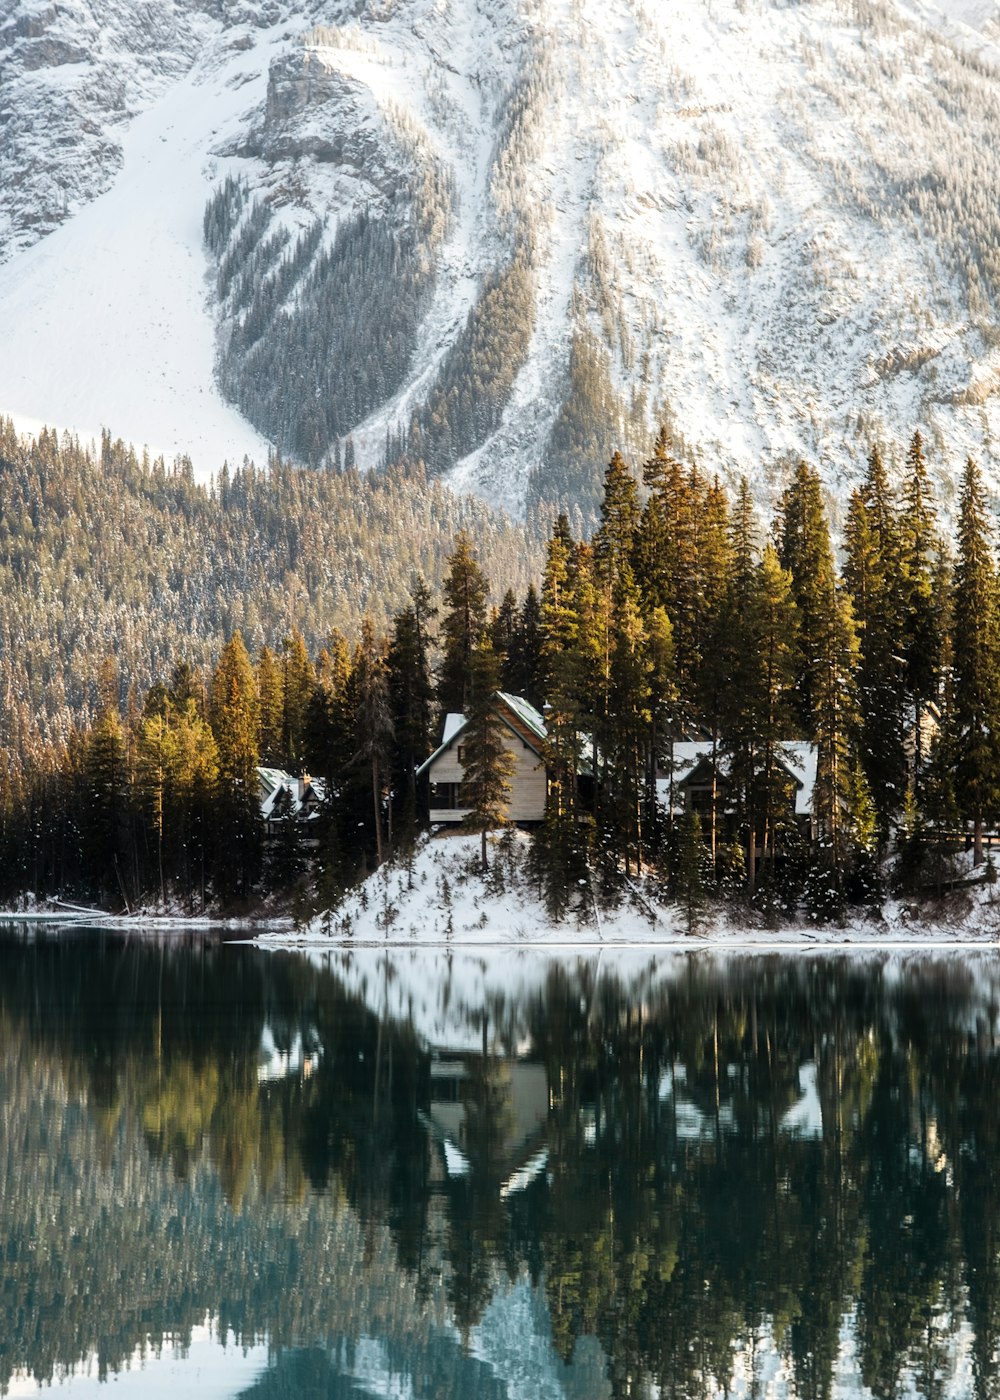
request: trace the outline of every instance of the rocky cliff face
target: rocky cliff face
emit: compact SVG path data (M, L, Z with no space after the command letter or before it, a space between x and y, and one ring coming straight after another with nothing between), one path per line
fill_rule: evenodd
M871 439L902 445L917 426L928 439L945 493L966 451L991 461L1000 425L1000 217L992 193L1000 184L1000 58L994 0L802 0L696 0L679 7L638 0L291 0L150 4L129 0L47 5L21 0L0 24L0 248L0 298L46 364L62 353L36 326L76 294L67 284L33 292L25 250L60 226L64 235L95 196L123 200L130 161L194 172L178 184L178 238L189 239L187 301L217 338L216 382L266 441L307 462L416 455L457 483L518 508L533 500L592 507L611 447L641 452L661 420L705 469L750 474L764 502L779 489L787 463L803 454L819 463L835 501L857 475ZM0 379L17 398L1 407L67 422L59 402L40 404L0 351ZM206 253L193 229L228 177L240 189ZM123 206L101 223L105 242L130 221ZM92 422L112 420L94 375ZM177 420L203 413L188 397L171 400ZM143 299L133 296L126 314L143 319ZM79 377L70 360L54 384Z

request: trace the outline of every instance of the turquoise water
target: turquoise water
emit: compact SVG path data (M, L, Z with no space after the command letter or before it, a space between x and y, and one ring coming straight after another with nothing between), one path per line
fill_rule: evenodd
M185 936L158 943L85 930L23 932L0 930L0 1389L22 1396L49 1382L71 1394L332 1397L599 1397L672 1395L994 1396L1000 1389L1000 1058L997 1047L1000 965L988 955L914 958L494 955L352 953L311 959Z

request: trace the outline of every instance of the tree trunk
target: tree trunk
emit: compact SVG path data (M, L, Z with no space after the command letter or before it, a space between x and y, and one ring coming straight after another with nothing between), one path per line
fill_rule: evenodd
M713 878L716 878L717 826L717 798L718 794L717 779L717 729L713 724L712 759L712 779L711 802L710 835L710 844Z
M375 826L376 842L377 864L381 865L384 859L382 827L380 814L378 761L373 757L372 766L373 811Z

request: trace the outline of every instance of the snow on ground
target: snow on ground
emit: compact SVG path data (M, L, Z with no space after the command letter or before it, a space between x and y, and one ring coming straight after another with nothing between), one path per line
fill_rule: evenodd
M628 897L617 910L602 910L591 898L563 923L554 923L524 872L529 837L516 831L507 838L490 837L490 858L501 878L489 889L478 870L479 836L453 832L423 840L411 862L387 863L347 897L337 912L321 916L296 932L262 934L260 940L324 947L429 946L448 948L586 948L596 953L602 946L667 948L687 952L702 948L846 947L873 948L995 943L1000 937L1000 886L982 884L933 907L894 899L887 902L879 919L855 915L843 926L813 926L801 923L769 927L742 922L723 910L705 909L695 930L689 932L678 906L659 902L649 882L630 882Z
M651 1003L661 989L690 974L693 958L700 968L724 970L731 960L773 952L809 956L833 955L877 961L886 982L907 978L931 956L951 960L970 988L969 1030L978 1035L983 1008L997 1006L1000 984L994 953L1000 926L1000 904L992 905L987 887L980 887L977 900L956 899L949 917L916 919L894 904L881 922L858 920L842 930L794 925L772 931L711 916L694 936L685 933L676 908L650 906L656 921L641 906L601 914L601 922L553 924L521 875L507 878L507 893L489 895L472 866L478 850L478 837L450 835L424 842L410 866L385 866L351 894L337 914L292 933L273 931L257 934L256 945L277 951L294 948L364 1002L374 1015L409 1025L424 1043L457 1052L482 1052L484 1029L490 1051L514 1055L530 1048L532 1013L552 977L579 974L592 987L610 977L635 1004ZM800 1066L800 1098L789 1111L783 1130L808 1138L821 1130L822 1118L816 1090L815 1065ZM693 1105L684 1098L682 1069L661 1086L661 1096L676 1098L686 1130L694 1140L705 1131ZM518 860L523 859L526 837L515 838Z
M11 415L19 431L34 432L41 423L77 434L85 442L99 439L101 428L167 459L186 453L203 481L226 461L237 466L247 455L263 466L268 443L221 397L214 380L215 334L207 308L208 288L201 227L205 203L228 162L211 162L210 152L266 94L268 60L281 36L264 33L253 50L231 52L198 65L130 124L123 137L124 167L110 189L45 238L0 268L0 412Z

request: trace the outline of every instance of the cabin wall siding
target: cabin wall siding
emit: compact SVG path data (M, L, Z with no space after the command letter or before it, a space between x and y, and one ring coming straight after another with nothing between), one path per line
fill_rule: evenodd
M547 792L547 778L544 764L534 751L526 747L521 738L508 731L504 735L505 746L514 759L515 768L511 780L511 794L507 814L510 821L523 822L541 821L544 817ZM464 780L464 766L458 762L457 751L463 736L457 736L456 741L427 768L427 777L431 783L458 783ZM437 809L433 809L437 819L461 820L462 810L449 811L446 818L441 818Z
M428 774L429 779L432 783L441 782L461 782L464 778L464 766L458 762L457 752L458 744L452 744L446 752L429 767Z

